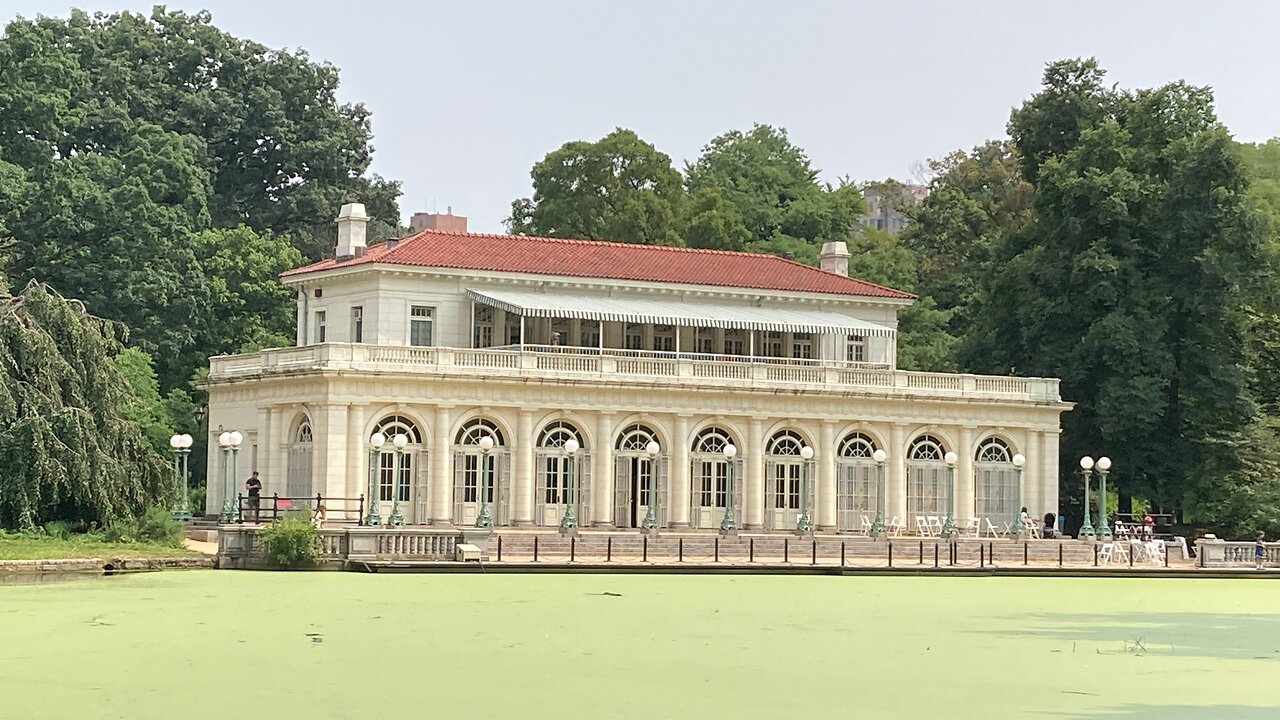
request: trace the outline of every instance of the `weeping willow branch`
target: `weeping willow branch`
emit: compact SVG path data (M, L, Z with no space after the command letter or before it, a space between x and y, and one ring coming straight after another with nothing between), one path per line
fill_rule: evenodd
M129 400L128 385L110 359L122 349L123 329L89 314L81 303L66 299L47 286L33 281L17 296L0 295L0 527L30 528L54 519L80 520L103 524L138 513L165 496L169 480L166 460L152 448L138 425L126 419L123 410Z

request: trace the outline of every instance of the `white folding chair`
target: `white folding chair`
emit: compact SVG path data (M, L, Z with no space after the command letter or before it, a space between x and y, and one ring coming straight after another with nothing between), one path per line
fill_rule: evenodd
M892 537L897 537L901 536L902 530L902 523L900 523L898 516L893 516L893 517L887 528L888 535Z
M931 529L930 525L924 516L915 516L915 522L918 534L922 536L928 536L932 535Z
M942 532L942 518L939 516L928 516L928 520L931 530L931 535L937 536L941 536Z
M997 528L988 517L984 519L986 526L986 532L989 533L991 537L996 538L1001 537Z
M1102 545L1098 555L1100 564L1104 565L1109 563L1112 557L1113 551L1116 546L1112 543L1107 543Z
M861 526L863 534L869 536L871 532L872 526L871 522L866 515L861 515Z

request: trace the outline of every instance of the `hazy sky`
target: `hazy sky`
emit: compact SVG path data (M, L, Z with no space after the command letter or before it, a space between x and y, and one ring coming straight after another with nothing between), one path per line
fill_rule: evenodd
M1002 135L1010 109L1037 90L1044 63L1064 57L1097 56L1114 81L1132 89L1181 79L1215 88L1220 116L1240 140L1263 140L1280 134L1280 41L1280 2L852 2L600 2L454 2L206 0L167 2L172 9L210 9L219 28L273 47L303 48L342 69L341 99L365 103L373 111L374 171L404 182L403 212L449 207L469 217L472 230L499 231L512 199L530 194L529 169L549 151L572 139L597 139L617 126L632 128L683 167L713 135L759 122L785 126L827 179L909 178L916 163ZM17 15L66 15L72 5L50 0L0 0L0 22ZM84 1L78 6L90 11L149 10L152 3Z

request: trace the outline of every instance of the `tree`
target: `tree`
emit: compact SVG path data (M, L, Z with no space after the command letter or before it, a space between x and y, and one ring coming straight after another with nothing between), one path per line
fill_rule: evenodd
M209 288L208 319L204 325L209 331L200 337L200 345L210 354L254 351L263 348L292 345L296 320L295 292L279 281L279 274L302 263L301 254L291 246L281 242L268 233L257 233L244 225L233 229L211 229L198 234L193 238L195 257L208 276Z
M116 354L111 360L125 383L127 391L120 411L124 418L137 425L156 451L162 453L168 452L173 425L165 401L161 398L156 374L150 357L136 348L125 348Z
M1062 394L1078 404L1064 419L1061 468L1068 474L1080 455L1104 453L1115 459L1122 502L1135 493L1163 507L1191 510L1207 500L1200 478L1229 478L1243 471L1253 411L1237 361L1241 351L1235 289L1250 283L1261 239L1248 207L1245 175L1226 132L1214 115L1210 90L1177 83L1135 93L1106 88L1095 60L1052 63L1044 75L1044 89L1012 114L1009 130L1022 161L1022 176L1035 187L1034 218L1002 240L993 263L990 291L975 314L973 334L991 340L973 361L989 371L1062 377Z
M953 337L962 338L970 335L971 309L989 290L987 284L993 276L993 255L1006 237L1030 218L1034 193L1032 186L1020 176L1021 167L1016 149L1010 143L992 141L979 146L968 153L956 152L928 164L933 175L928 196L905 209L911 221L902 233L902 243L915 254L919 264L918 293L933 299L939 309L948 313L945 329ZM966 359L961 359L961 366L969 364Z
M372 157L370 113L363 105L337 103L338 70L332 64L313 62L305 51L278 51L228 35L212 25L209 12L189 14L157 7L147 16L127 12L89 15L75 9L67 19L47 18L11 21L0 44L0 69L6 57L15 58L20 72L8 83L0 71L0 102L0 106L19 109L8 116L28 148L14 161L31 168L42 157L65 157L89 151L108 152L125 144L138 123L150 123L194 141L196 159L210 181L209 211L214 226L231 227L244 224L288 238L312 259L330 250L329 232L340 205L354 198L364 203L375 220L394 227L398 222L398 184L364 176Z
M819 245L826 241L847 239L864 207L859 189L847 181L831 186L818 182L818 174L802 149L790 142L785 130L757 123L750 132L732 131L713 139L695 162L686 165L686 185L693 198L706 197L706 191L713 190L735 207L751 237L748 250L790 255L799 261L816 264Z
M736 206L726 200L716 188L707 187L696 191L687 204L688 211L685 226L684 240L689 247L706 249L729 250L742 250L751 239L751 234L746 228Z
M129 419L130 387L112 359L121 351L115 324L90 316L79 302L65 300L46 286L32 282L20 295L0 297L0 527L29 529L53 519L72 519L105 524L138 514L171 492L171 475L165 459L152 446L138 423Z
M573 141L550 153L532 168L533 197L514 200L507 226L511 232L552 237L606 240L646 244L681 245L679 225L683 195L679 173L673 168L669 157L638 137L633 131L618 128L597 142Z

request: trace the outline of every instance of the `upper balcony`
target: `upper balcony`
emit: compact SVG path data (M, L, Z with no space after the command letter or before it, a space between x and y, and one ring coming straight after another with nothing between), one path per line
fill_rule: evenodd
M212 357L209 380L213 384L262 377L320 371L433 374L462 379L563 380L680 387L827 392L941 399L972 399L1054 404L1061 402L1058 379L989 376L892 370L886 365L786 358L748 358L741 356L536 345L521 345L479 349L327 343L315 345L264 350L253 354Z

